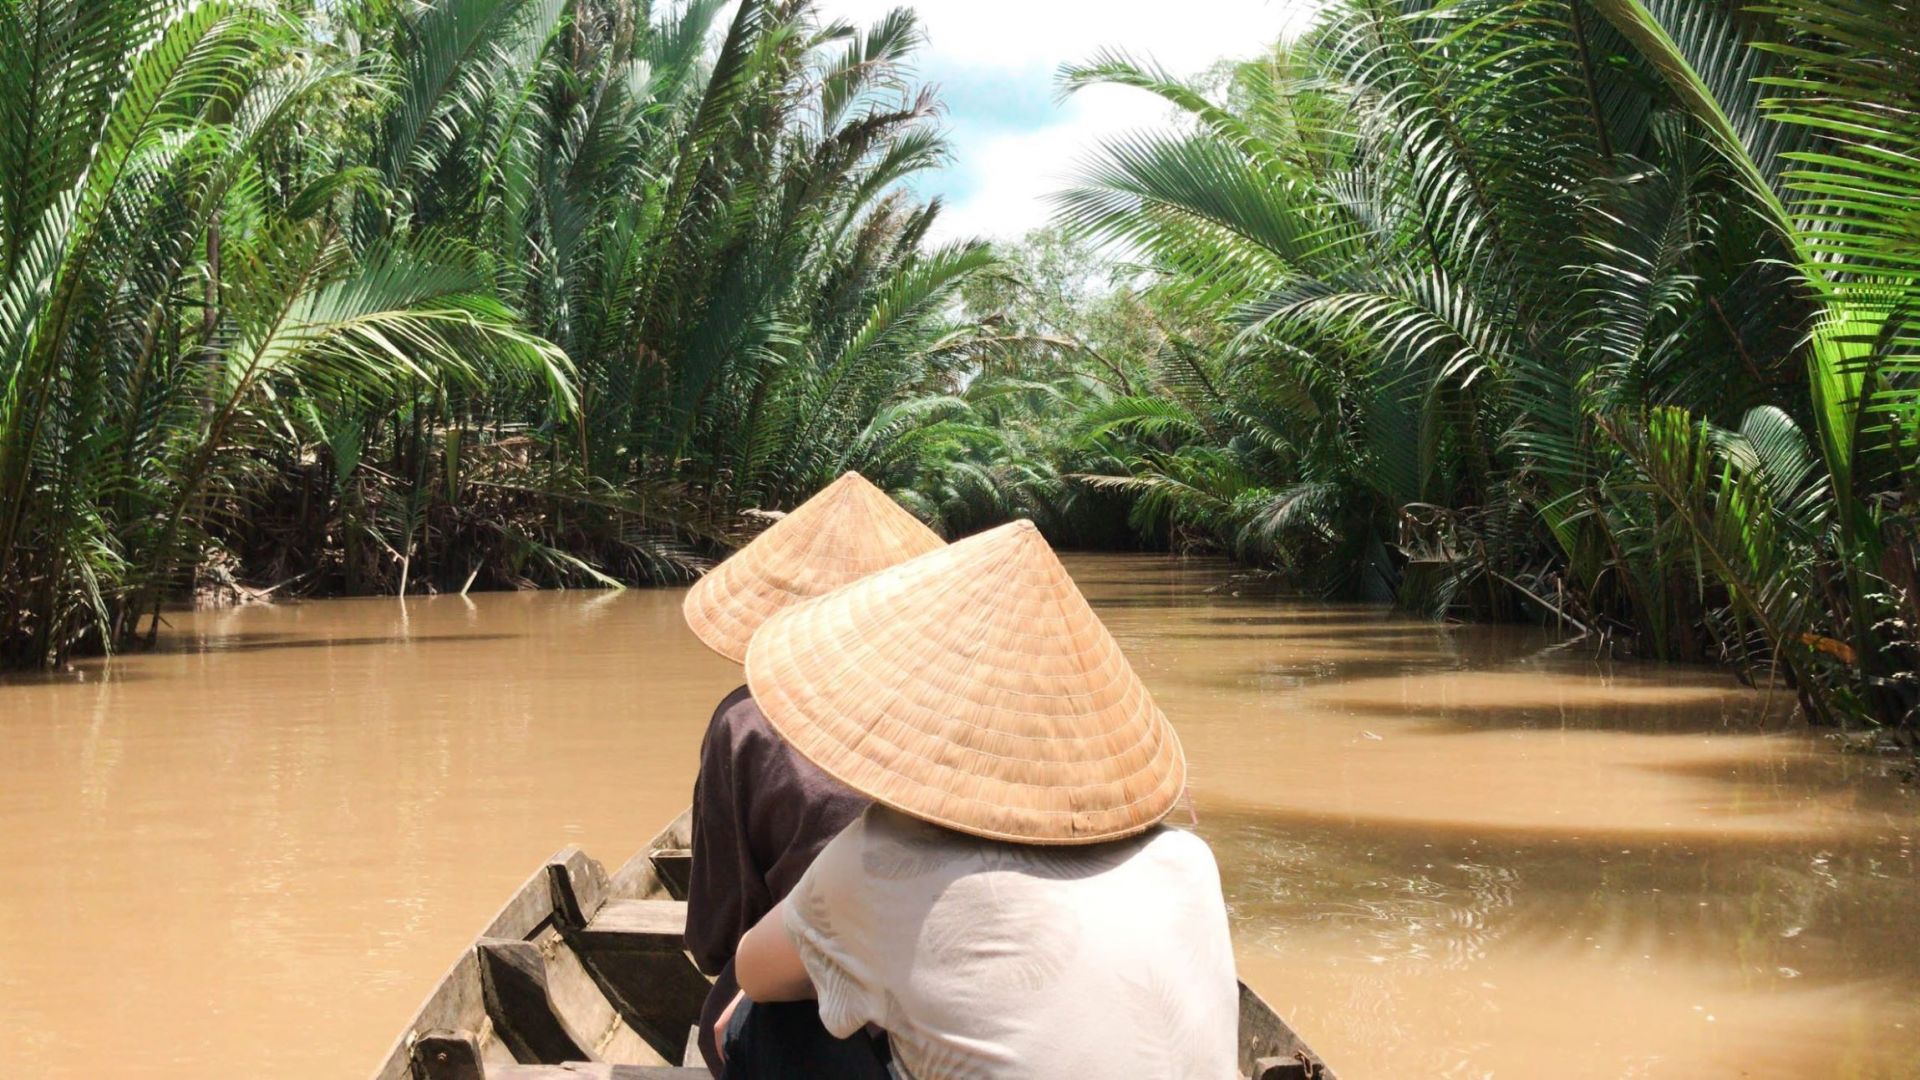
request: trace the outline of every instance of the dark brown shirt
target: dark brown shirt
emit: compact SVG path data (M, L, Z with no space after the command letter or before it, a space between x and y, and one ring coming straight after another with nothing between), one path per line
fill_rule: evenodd
M703 741L693 801L692 865L685 944L701 971L716 976L733 956L740 938L793 888L823 847L866 808L868 800L843 786L795 751L773 730L744 685L726 697L715 711Z

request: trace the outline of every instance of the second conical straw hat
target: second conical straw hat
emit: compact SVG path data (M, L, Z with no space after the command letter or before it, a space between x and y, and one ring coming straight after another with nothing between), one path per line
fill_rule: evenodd
M936 534L856 471L844 474L702 577L691 589L683 604L683 615L695 635L710 648L736 662L743 662L752 633L772 614L796 602L816 597L871 573L945 546Z
M1177 736L1111 637L1032 523L1021 521L971 537L775 615L753 637L746 663L749 686L772 726L803 755L847 785L896 810L967 833L1035 845L1088 843L1136 834L1164 818L1185 786L1185 761Z

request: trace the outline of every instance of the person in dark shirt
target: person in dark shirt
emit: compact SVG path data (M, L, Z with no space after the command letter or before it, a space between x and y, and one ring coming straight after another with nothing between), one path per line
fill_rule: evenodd
M721 1076L723 1017L739 993L731 962L740 937L793 888L822 848L867 807L869 801L837 782L795 752L773 732L745 685L728 695L714 713L702 745L700 774L695 784L693 858L685 945L702 971L717 978L700 1017L701 1050L715 1076ZM797 1015L779 1019L806 1027L809 1014L817 1026L816 1009L775 1009ZM816 1037L830 1040L821 1026Z
M825 845L864 810L868 802L824 773L775 735L744 685L722 699L704 734L693 800L692 864L685 943L698 968L716 980L702 1013L699 1034L701 1053L717 1078L725 1073L719 1038L739 996L731 965L740 937L786 896ZM938 536L858 474L848 472L706 575L690 592L683 609L690 629L711 649L742 664L753 632L768 618L782 609L945 545ZM826 1033L810 1005L753 1007L752 1023L780 1031L780 1041L812 1047L822 1076L880 1075L872 1041L862 1034L841 1041Z

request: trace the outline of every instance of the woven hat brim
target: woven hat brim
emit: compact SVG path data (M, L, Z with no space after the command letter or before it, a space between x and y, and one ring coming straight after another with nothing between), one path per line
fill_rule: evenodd
M736 663L744 663L751 636L767 619L785 607L823 594L874 572L946 546L938 535L857 473L848 472L701 577L684 597L682 612L688 627L707 648Z
M746 575L721 574L728 562L722 562L695 582L683 600L682 614L690 630L708 648L735 663L744 663L748 645L754 631L782 607L795 601L791 598L754 590L742 590L737 579Z
M1186 783L1185 757L1177 736L1105 629L1030 523L1018 523L963 541L772 616L753 638L746 661L748 683L768 721L797 751L844 784L891 808L958 831L1023 844L1088 844L1138 834L1166 817Z

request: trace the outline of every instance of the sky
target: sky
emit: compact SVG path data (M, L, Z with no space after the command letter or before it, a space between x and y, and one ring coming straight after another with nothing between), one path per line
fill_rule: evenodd
M1067 185L1077 163L1095 149L1104 135L1161 125L1171 119L1168 107L1143 91L1097 86L1060 101L1054 75L1061 64L1087 61L1104 48L1120 49L1184 77L1201 73L1223 58L1248 58L1282 35L1300 30L1310 16L1314 0L820 0L820 14L865 26L904 2L918 10L928 41L917 62L920 78L940 88L954 161L948 169L918 181L920 194L943 196L946 206L935 237L1016 238L1049 220L1048 194Z

